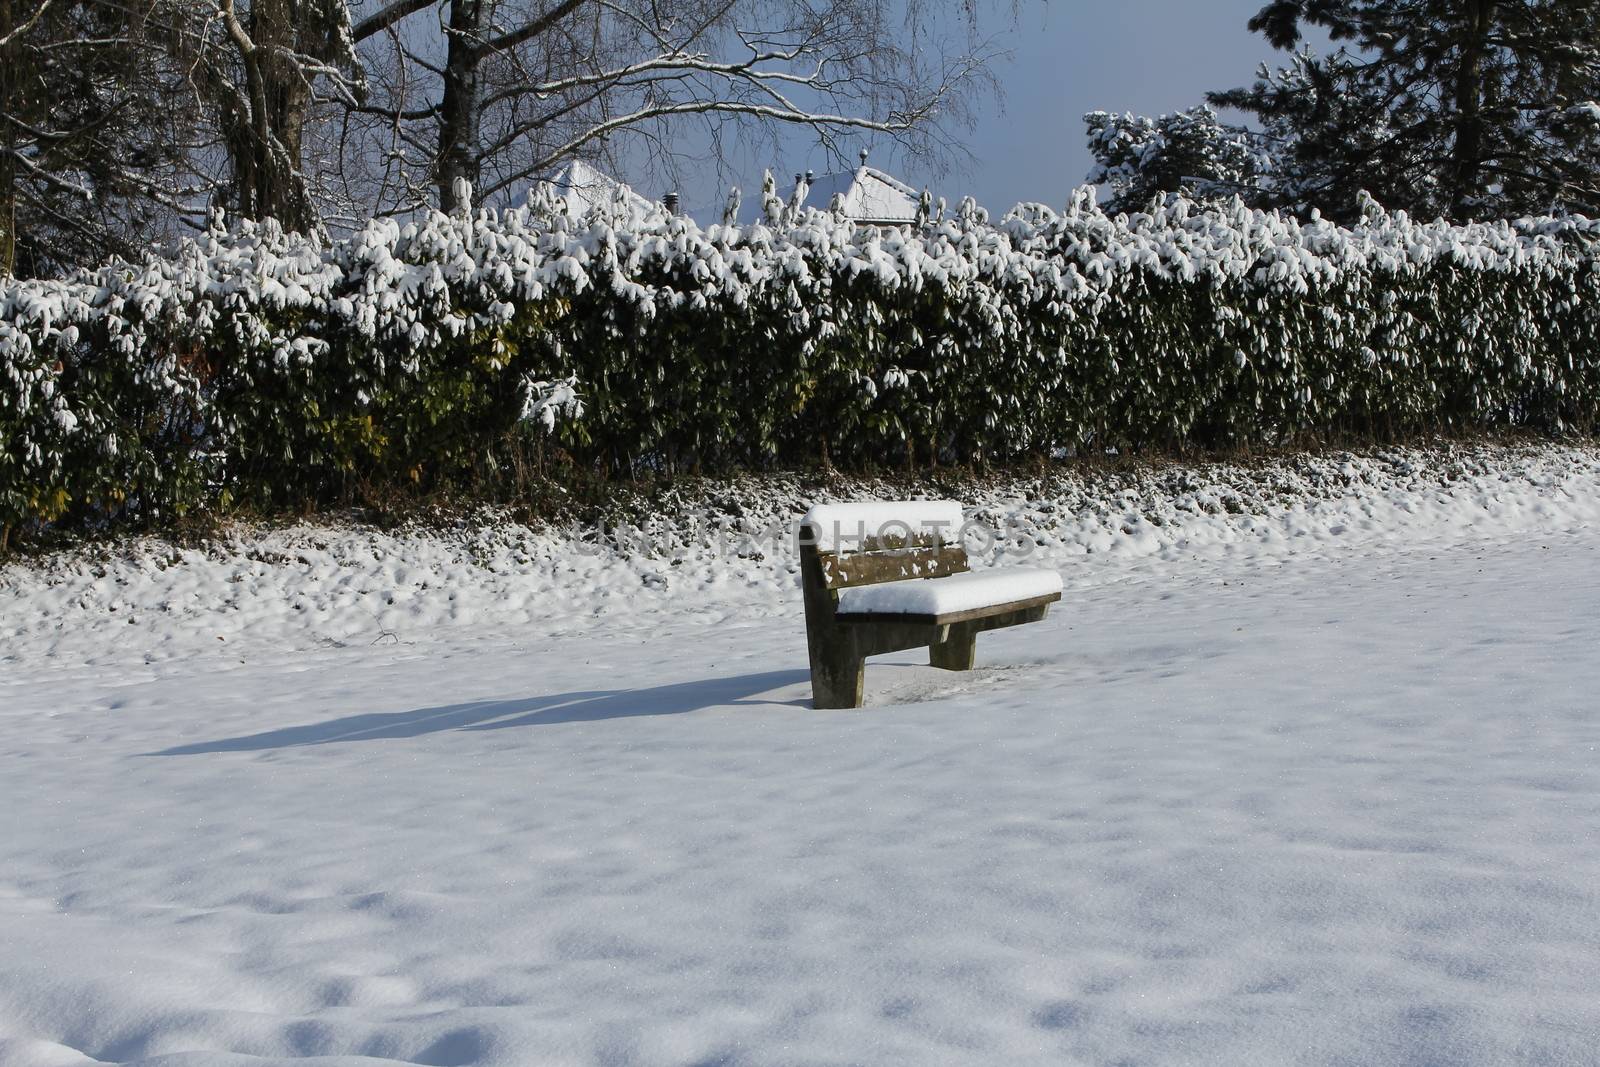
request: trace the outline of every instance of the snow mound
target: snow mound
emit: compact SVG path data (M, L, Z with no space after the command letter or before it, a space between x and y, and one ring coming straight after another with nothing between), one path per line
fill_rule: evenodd
M821 498L897 500L917 487L888 480L820 481L777 475L693 483L633 503L621 496L605 522L535 528L489 513L445 527L386 531L347 523L237 528L217 540L186 546L149 538L68 551L0 565L0 690L21 665L72 671L102 663L139 668L194 658L221 665L330 648L430 644L458 632L495 632L521 639L600 631L647 632L665 619L687 619L706 627L801 613L795 519ZM1600 521L1600 451L1588 446L1482 447L1304 455L1250 464L1171 465L1099 470L1065 467L1046 474L924 485L924 492L963 501L962 519L975 525L965 543L975 567L1022 565L1057 570L1070 590L1156 578L1168 564L1210 565L1237 556L1270 567L1291 559L1398 550L1586 528Z

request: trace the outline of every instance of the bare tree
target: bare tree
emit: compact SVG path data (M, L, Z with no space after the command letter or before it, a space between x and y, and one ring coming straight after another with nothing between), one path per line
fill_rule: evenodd
M389 0L353 19L346 0L0 0L0 271L25 254L30 271L46 272L136 249L182 226L201 226L214 208L304 231L358 225L373 214L406 212L431 203L457 210L469 186L485 202L514 196L568 157L643 156L668 168L690 143L719 153L731 137L767 136L799 126L844 158L838 139L850 133L890 137L913 151L940 148L971 94L988 86L988 63L997 54L977 5L1011 0L967 0L958 7L933 0Z
M919 150L937 144L972 92L987 86L989 64L996 52L973 8L954 19L938 5L902 0L442 0L393 0L352 27L371 76L373 101L342 126L340 147L346 166L374 173L373 194L383 209L404 210L436 191L438 204L455 209L463 178L484 201L515 190L571 155L600 155L621 144L641 146L661 159L692 122L718 144L729 124L744 131L800 125L829 147L846 131L886 135ZM928 19L940 22L940 34L922 32Z
M55 272L111 254L127 255L184 225L199 226L216 206L248 218L275 217L292 229L313 230L320 226L319 181L303 167L306 129L328 105L357 106L361 92L360 69L351 45L345 0L236 0L143 0L0 0L0 271Z
M226 162L226 173L216 176L225 204L242 217L274 217L290 229L313 230L320 226L320 213L303 158L306 129L318 105L358 106L362 92L361 69L350 44L348 10L343 0L251 0L242 10L234 0L162 0L169 45L194 95L196 105L214 133L214 149Z

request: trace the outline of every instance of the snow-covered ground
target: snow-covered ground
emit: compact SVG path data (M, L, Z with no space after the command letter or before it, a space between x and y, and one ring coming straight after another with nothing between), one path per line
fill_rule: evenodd
M152 544L96 561L86 552L0 573L0 1064L254 1064L319 1057L323 1063L703 1065L716 1064L1594 1064L1600 1035L1600 454L1544 450L1395 475L1393 465L1356 460L1345 491L1283 497L1200 479L1187 501L1134 484L1097 504L998 492L982 509L1038 519L1043 544L1025 562L1061 569L1068 593L1045 623L981 636L977 672L946 675L903 653L871 662L863 711L811 710L793 557L781 550L727 560L683 547L661 558L576 548L569 535L471 528L446 536L294 528L185 551Z

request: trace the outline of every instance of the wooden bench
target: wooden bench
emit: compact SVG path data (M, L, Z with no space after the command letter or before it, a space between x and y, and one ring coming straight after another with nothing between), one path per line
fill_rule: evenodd
M970 670L974 664L976 635L983 631L1043 620L1050 604L1061 599L1061 580L1057 572L1011 567L972 572L958 537L962 522L960 505L949 500L817 505L801 520L799 544L814 704L816 708L856 708L862 705L865 657L927 646L931 666L947 670Z

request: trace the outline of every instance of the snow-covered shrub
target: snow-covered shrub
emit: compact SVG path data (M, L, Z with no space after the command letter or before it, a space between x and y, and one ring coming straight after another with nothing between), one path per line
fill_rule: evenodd
M545 312L562 304L546 294L555 270L510 225L440 216L419 227L379 221L333 248L267 224L213 230L143 264L114 263L64 282L9 282L0 287L0 377L7 391L0 429L7 446L0 470L0 522L51 521L72 510L94 518L130 512L148 516L240 501L280 504L330 499L355 482L444 480L484 459L495 442L527 423L541 434L579 408L572 382L540 374Z
M1109 216L1084 192L1062 213L1027 205L992 225L971 205L920 230L879 230L811 212L778 227L698 229L684 220L664 220L609 234L615 253L557 328L589 405L572 441L614 458L741 465L829 456L846 460L1002 457L1047 450L1271 441L1308 431L1382 435L1485 424L1585 427L1593 420L1594 226L1578 220L1449 227L1372 210L1353 230L1248 210L1235 203L1208 211L1180 199L1149 214Z
M52 521L73 510L89 518L112 517L130 508L151 516L183 510L202 496L204 476L193 445L199 436L196 415L200 404L190 363L195 351L183 343L184 310L163 302L138 285L133 267L106 271L97 284L38 282L0 284L0 528L7 532L28 519Z
M209 392L235 493L276 502L318 500L358 482L446 482L487 456L494 443L526 419L549 425L572 405L540 372L545 315L562 304L549 290L559 280L533 247L535 237L514 224L440 215L419 226L378 219L347 241L325 250L297 237L245 229L213 239L237 255L213 273L237 279L223 288L235 296L225 309L218 347L224 354Z
M575 460L605 470L758 466L830 458L839 463L963 461L1071 451L1279 441L1304 432L1375 436L1497 425L1589 430L1600 406L1598 225L1576 218L1445 226L1368 206L1355 227L1175 198L1144 213L1108 214L1082 189L1062 212L1026 204L994 223L970 201L915 228L866 228L831 213L784 207L756 226L707 226L661 211L564 216L539 197L529 209L373 223L328 246L265 226L215 230L139 265L116 263L65 282L9 282L0 287L0 521L8 526L70 514L159 513L244 500L284 505L336 500L356 486L486 484L511 442L552 437Z
M1086 180L1092 184L1109 186L1113 210L1134 210L1163 195L1180 191L1203 201L1246 194L1271 175L1273 163L1260 138L1245 130L1224 125L1211 107L1204 105L1156 118L1096 111L1084 115L1090 149L1095 161Z

